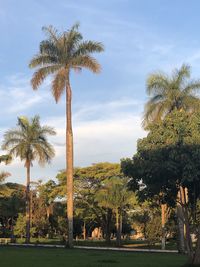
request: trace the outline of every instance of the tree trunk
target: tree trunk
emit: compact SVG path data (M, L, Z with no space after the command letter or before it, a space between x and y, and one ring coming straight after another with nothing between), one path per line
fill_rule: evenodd
M30 189L30 194L29 192L30 198L30 229L33 225L32 226L33 216L33 193Z
M194 256L193 260L193 264L196 265L200 264L200 224L198 227L197 242Z
M120 244L121 246L122 233L123 221L122 210L120 210L120 221L119 234Z
M166 215L166 204L161 204L161 213L162 229L162 243L161 241L162 245L162 250L165 250L165 246L166 242L165 237L166 233L165 235L165 231Z
M184 229L184 221L183 208L181 204L181 201L180 190L179 190L177 198L178 202L177 200L177 219L178 241L178 249L179 253L185 253L185 246Z
M106 243L109 244L110 244L111 232L111 228L110 230L111 226L112 212L113 211L109 208L107 209L106 224L105 226L106 230Z
M183 188L181 185L180 187L181 202L183 209L184 218L185 224L185 236L187 252L190 260L192 263L193 257L193 249L190 230L189 218L188 214L187 201L186 188Z
M117 207L116 209L116 228L117 236L116 240L117 246L120 246L120 230L119 215L119 211Z
M83 231L83 239L86 240L86 224L84 220Z
M66 125L66 166L67 186L67 208L68 228L68 245L71 249L73 246L73 142L72 121L71 108L72 94L71 89L69 81L67 82L66 91L66 106L67 104L66 111L67 122Z
M31 214L30 207L30 163L28 160L26 163L27 173L27 177L26 194L26 243L30 243L30 219L31 216L30 212Z

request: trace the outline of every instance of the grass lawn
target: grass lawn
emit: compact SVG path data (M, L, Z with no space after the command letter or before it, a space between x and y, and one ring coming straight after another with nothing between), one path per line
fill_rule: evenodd
M135 267L181 267L186 262L186 258L177 254L141 253L133 253L102 251L90 251L74 249L73 250L67 249L51 248L53 249L41 248L32 248L10 247L5 247L1 246L0 249L0 266L3 267L71 267Z
M158 244L149 246L147 242L148 241L132 240L122 240L122 247L133 248L152 249L161 249L161 244ZM115 240L111 240L110 244L108 245L105 240L81 240L75 241L74 239L74 245L83 246L102 247L116 247L116 242ZM31 243L36 244L53 244L51 245L60 244L65 244L58 238L51 239L43 238L31 238ZM177 250L177 245L175 241L171 240L171 241L166 243L166 249L173 250ZM19 239L19 238L15 241L18 243L25 243L25 239Z

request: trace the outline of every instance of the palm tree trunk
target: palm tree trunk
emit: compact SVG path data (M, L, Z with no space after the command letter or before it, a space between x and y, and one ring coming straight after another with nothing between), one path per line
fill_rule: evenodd
M197 240L195 252L193 260L193 264L196 265L200 264L200 226L199 224L198 229Z
M178 238L178 249L179 253L184 254L185 252L185 245L184 228L184 221L183 208L181 204L181 194L179 189L177 197L177 222Z
M116 239L117 243L116 241L118 247L119 245L120 247L120 231L119 216L119 211L117 207L116 210L116 226L117 238Z
M27 178L26 193L26 243L30 243L30 217L31 213L30 208L30 163L28 160L26 163L27 174Z
M180 187L181 203L183 208L183 212L185 224L185 237L187 252L190 260L192 261L193 259L193 255L194 255L192 243L191 236L190 226L189 219L187 203L186 188L183 188L181 185Z
M121 247L122 233L123 222L122 209L120 209L120 210L120 220L119 233L119 243Z
M67 208L68 228L68 245L70 248L73 247L73 140L72 123L71 106L72 94L70 84L68 80L66 88L66 106L67 104L66 111L67 122L66 127L66 166L67 186Z
M162 250L165 250L165 242L166 244L165 235L165 227L166 219L165 221L166 215L166 204L161 204L161 212L162 228L162 243L161 241L162 245Z
M83 229L83 240L86 240L86 224L84 220Z
M109 244L110 244L111 232L111 226L112 214L112 210L109 208L107 208L106 221L105 225L106 233L106 238L105 236L106 240L106 243Z

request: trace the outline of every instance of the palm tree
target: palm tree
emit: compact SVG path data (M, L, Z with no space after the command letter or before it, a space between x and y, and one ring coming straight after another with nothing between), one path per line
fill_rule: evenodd
M51 89L56 102L58 102L62 94L66 92L66 117L67 121L66 128L66 165L67 187L67 203L68 225L68 243L69 247L73 247L73 134L72 130L71 107L72 93L70 83L70 74L71 70L78 72L85 68L95 73L100 73L101 67L95 58L91 56L92 53L97 52L103 52L103 46L100 42L87 41L83 41L83 36L78 30L80 25L77 23L72 26L70 30L60 33L51 26L42 28L47 35L47 39L40 43L39 53L34 56L29 65L30 68L37 68L31 81L33 89L36 90L41 84L47 76L52 75L53 77Z
M200 89L200 80L189 80L191 72L188 65L183 64L180 69L175 69L170 77L165 74L160 72L151 74L147 80L147 93L150 98L145 107L143 126L146 127L150 124L154 122L158 121L162 119L169 113L176 109L181 111L181 109L186 111L191 112L198 108L199 108L199 98L195 94L196 90Z
M199 108L200 101L199 97L195 94L200 88L200 80L190 80L191 75L190 66L183 64L180 69L175 69L170 77L167 75L161 72L154 73L149 76L147 80L147 93L150 98L147 104L146 102L143 122L143 126L147 129L150 124L162 120L168 114L175 110L184 110L189 113L193 112ZM165 236L164 230L165 226L165 213L162 209L162 222L163 236ZM165 249L165 242L164 237L162 243L162 248ZM184 248L184 243L180 245ZM177 204L178 209L179 204Z
M117 177L110 177L112 178L105 179L102 183L102 188L100 188L96 194L96 198L95 198L98 203L99 206L111 209L115 214L116 222L116 228L117 236L116 240L117 246L120 246L121 244L122 221L122 212L126 206L127 205L131 203L131 200L133 196L132 192L128 191L127 185L129 181L125 178Z
M39 116L36 116L29 120L27 117L22 117L18 118L18 123L16 128L9 130L4 134L4 138L2 148L8 151L10 156L19 157L21 161L24 161L27 172L26 198L26 242L29 243L30 241L30 169L32 165L34 160L37 160L40 165L44 165L46 162L49 163L55 154L52 146L47 140L47 135L55 135L55 131L51 127L45 126L41 126L40 123Z

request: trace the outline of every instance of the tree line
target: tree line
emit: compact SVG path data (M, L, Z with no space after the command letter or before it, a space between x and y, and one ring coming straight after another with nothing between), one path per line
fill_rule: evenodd
M159 72L149 75L146 86L149 99L145 106L142 125L147 132L147 137L138 140L137 151L132 159L122 159L117 173L111 171L104 166L102 173L98 171L98 164L88 168L73 168L73 141L71 113L71 101L72 93L70 83L70 76L71 70L79 71L83 68L87 68L97 74L101 68L99 64L91 54L95 52L101 52L105 49L100 42L84 41L79 29L79 25L75 24L70 30L60 33L52 27L43 28L48 38L40 43L39 52L32 59L29 66L36 69L31 82L34 90L39 87L46 77L51 76L52 80L51 87L53 95L57 103L64 92L66 93L66 169L58 175L58 184L48 192L56 192L53 203L57 203L56 199L60 193L67 202L67 240L69 248L73 246L74 225L73 218L76 212L80 212L80 217L84 220L83 224L86 228L88 218L95 215L95 219L102 228L109 243L111 231L111 218L115 218L116 241L120 246L123 220L127 215L125 211L128 206L130 211L135 209L131 205L133 198L139 206L147 204L149 208L143 210L144 214L134 214L135 220L143 221L145 235L149 233L149 227L155 225L157 218L161 216L161 229L157 235L162 237L162 245L164 249L167 230L167 223L172 216L177 227L178 247L180 252L187 251L190 261L195 264L200 262L200 232L198 214L199 216L199 195L200 123L200 104L197 92L200 88L200 81L190 79L190 66L183 64L180 69L175 69L171 76ZM30 241L32 215L31 210L31 192L33 198L39 199L42 194L39 190L35 195L30 190L30 169L35 159L41 164L49 163L54 155L54 149L48 141L46 136L55 134L54 128L40 125L39 116L29 119L25 117L19 117L17 128L9 130L5 133L2 148L8 151L8 156L2 156L0 162L7 162L13 157L19 157L25 164L27 175L27 183L25 192L26 222L26 242ZM191 238L192 233L197 236L196 249L194 250ZM97 168L91 177L90 172L93 167ZM1 173L2 180L10 174ZM79 196L81 200L81 207L77 208ZM22 215L21 221L25 220ZM156 231L151 239L156 235Z

